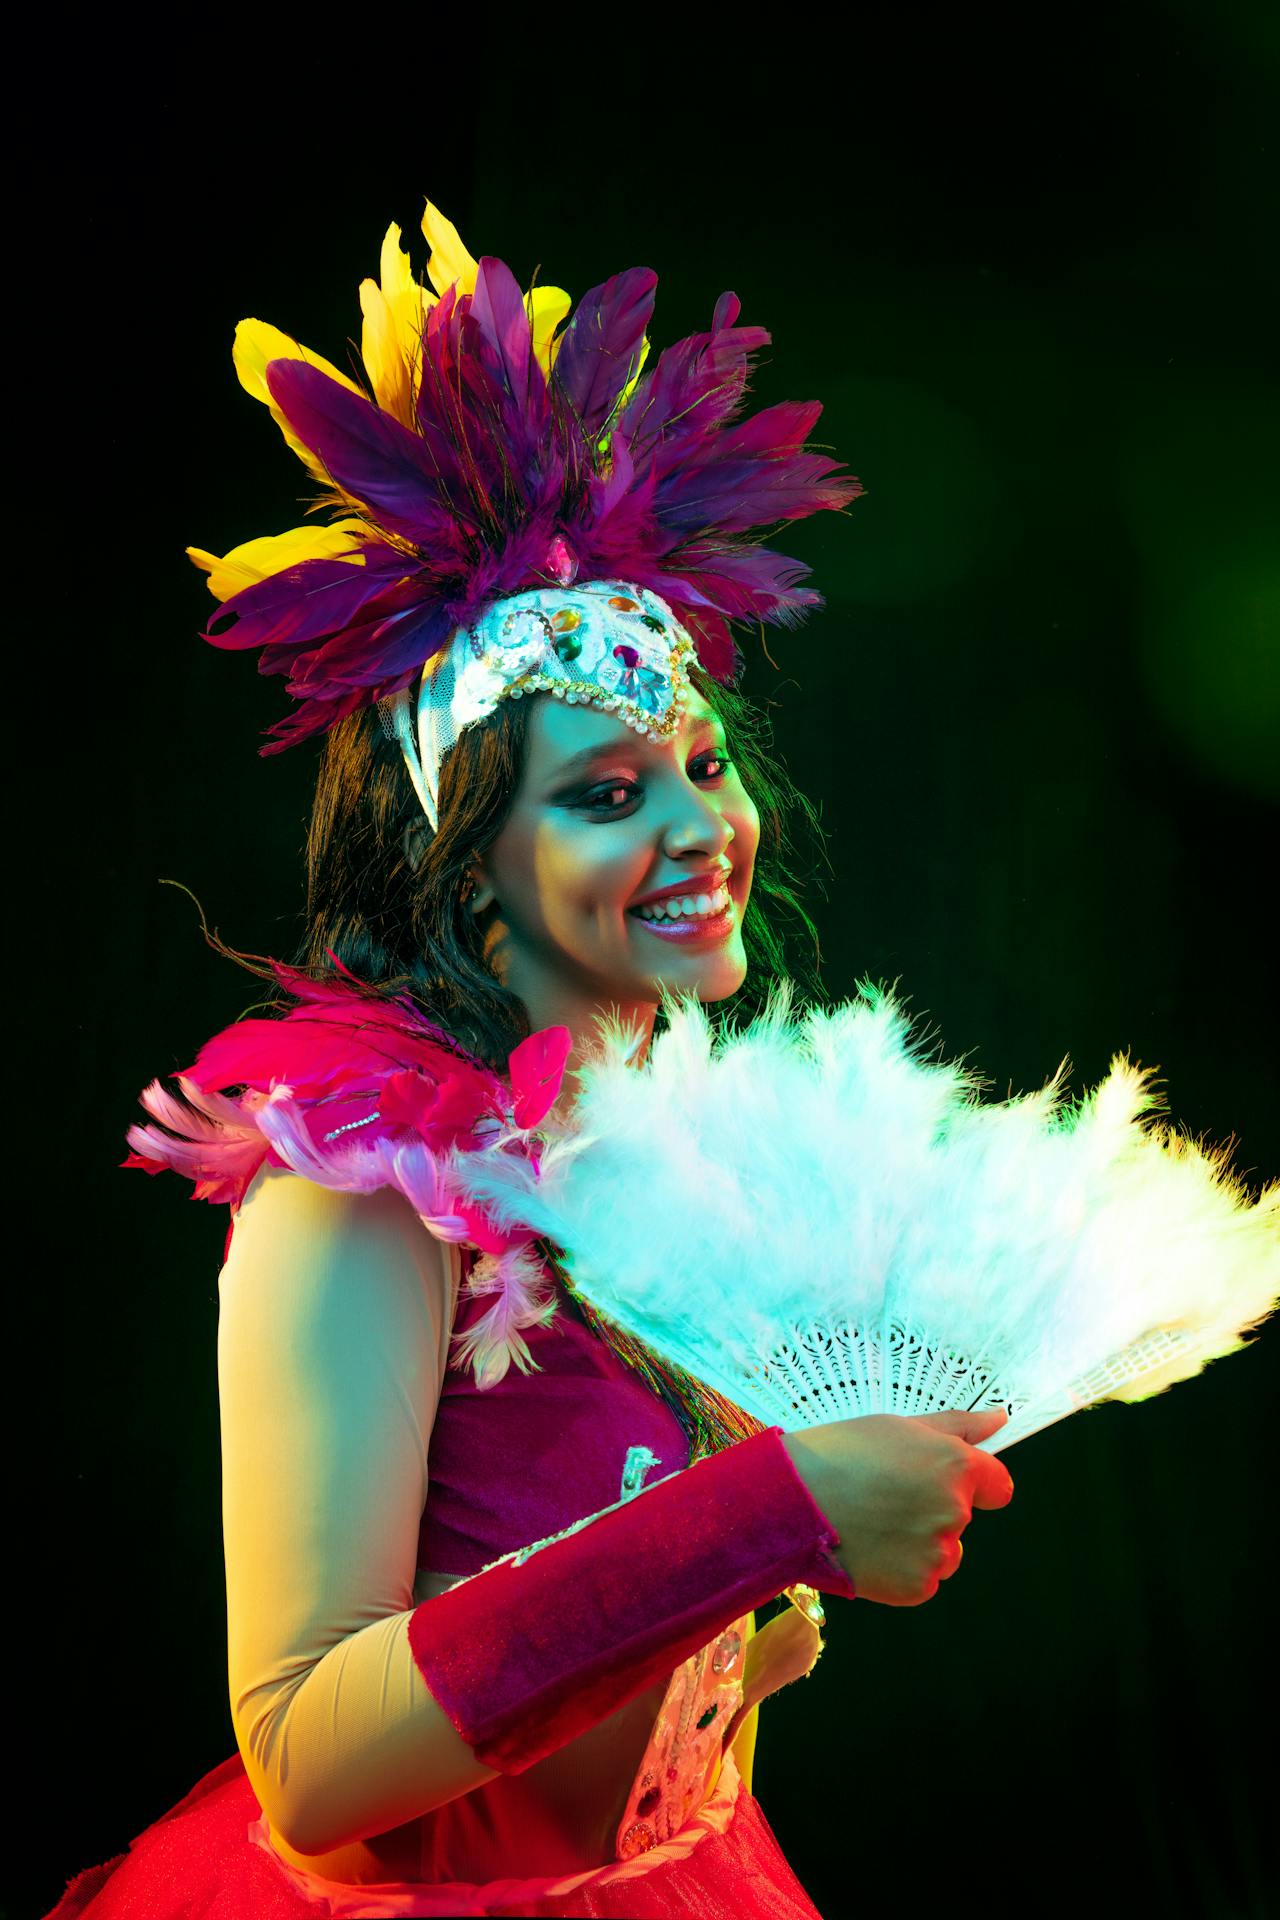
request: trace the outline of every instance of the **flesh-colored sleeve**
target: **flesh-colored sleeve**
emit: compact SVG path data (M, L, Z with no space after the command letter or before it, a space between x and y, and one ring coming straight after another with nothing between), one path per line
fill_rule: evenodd
M285 1848L311 1857L393 1829L493 1778L456 1733L426 1687L409 1647L419 1529L427 1488L427 1450L446 1365L459 1270L457 1251L431 1237L403 1198L389 1191L362 1195L331 1192L281 1169L263 1168L244 1197L221 1278L218 1342L230 1702L237 1743L258 1802Z

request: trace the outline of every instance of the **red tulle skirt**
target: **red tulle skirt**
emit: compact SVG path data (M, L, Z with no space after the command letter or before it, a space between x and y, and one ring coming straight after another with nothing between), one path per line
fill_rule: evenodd
M135 1839L126 1854L76 1875L47 1920L320 1920L325 1914L351 1920L391 1920L392 1916L471 1915L550 1916L617 1916L619 1920L665 1920L680 1914L703 1920L822 1920L786 1861L757 1800L742 1784L731 1752L726 1752L718 1784L681 1833L629 1861L554 1879L516 1878L481 1883L342 1885L297 1873L261 1840L261 1812L238 1753L202 1777L185 1797Z

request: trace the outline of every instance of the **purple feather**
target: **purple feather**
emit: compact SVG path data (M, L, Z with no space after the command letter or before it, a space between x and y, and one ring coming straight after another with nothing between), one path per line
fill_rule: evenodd
M780 403L721 433L703 452L704 458L668 473L656 489L655 508L666 525L691 530L713 524L727 531L740 531L763 524L805 516L819 507L842 508L864 489L848 476L830 479L838 463L825 456L797 450L821 413L821 403L806 404Z
M726 291L717 302L711 332L692 335L664 350L651 372L643 376L619 419L638 458L652 452L661 470L681 461L688 450L706 443L715 427L735 414L746 387L752 353L770 344L771 336L763 327L736 328L739 305L736 295Z
M272 396L293 431L316 455L337 487L375 510L380 524L409 541L457 539L456 519L439 495L421 439L366 398L355 395L318 369L296 359L269 362L264 375Z
M419 596L416 603L385 617L370 617L310 654L296 656L287 666L282 662L276 670L290 672L289 691L297 697L339 697L354 687L378 687L380 698L384 682L411 667L416 658L419 668L448 640L456 624L448 609L433 601L424 605Z
M618 398L633 373L642 340L652 315L658 275L648 268L634 268L616 275L584 295L559 345L553 371L554 384L574 415L582 434L592 442L604 431Z
M816 590L797 586L812 570L806 563L759 546L732 548L701 542L683 547L672 557L667 589L679 598L682 587L696 589L700 597L726 618L757 619L785 627L798 626L804 612L825 604Z
M412 559L378 541L365 543L365 565L325 558L303 560L261 581L253 582L226 600L202 637L217 647L232 650L271 644L299 645L344 629L369 603L388 591L395 581L414 569Z
M204 636L222 649L260 648L259 671L283 675L299 709L271 728L264 753L280 752L382 696L413 684L423 664L496 599L555 580L547 554L561 534L579 560L579 579L626 578L664 597L693 636L704 669L719 681L735 680L743 665L729 622L736 620L794 625L823 598L802 583L810 568L759 543L762 530L824 510L840 510L863 491L861 483L804 441L822 413L819 402L781 404L742 418L753 354L771 343L765 328L737 326L741 303L731 291L717 300L710 329L667 346L621 408L653 310L657 277L649 268L626 269L584 295L561 339L549 383L533 351L526 303L508 265L485 255L471 296L452 287L428 310L422 330L414 431L303 361L272 361L266 383L289 425L327 472L346 512L355 501L368 523L364 567L327 559L302 562L227 599Z
M486 255L479 263L470 313L495 355L504 387L511 400L510 416L513 423L520 422L529 405L532 371L542 372L532 352L532 338L522 293L510 269L499 259Z

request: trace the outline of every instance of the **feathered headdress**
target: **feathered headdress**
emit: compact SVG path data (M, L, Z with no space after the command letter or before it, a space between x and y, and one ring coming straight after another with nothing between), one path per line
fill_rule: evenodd
M523 296L508 265L491 255L473 261L452 225L428 202L423 221L432 291L415 281L395 224L383 242L380 281L361 284L363 385L273 327L252 319L238 325L233 356L242 385L268 407L288 442L323 489L313 508L338 517L243 543L221 557L190 547L222 606L203 637L220 648L260 649L260 672L283 675L299 709L269 729L269 754L321 731L359 707L405 692L450 641L511 595L583 582L621 582L666 604L710 677L727 683L743 665L729 623L741 619L794 627L823 597L800 583L811 569L761 543L766 529L849 503L863 487L804 441L823 411L820 402L782 403L742 417L752 355L771 341L764 327L736 325L741 303L731 291L719 296L710 329L674 343L645 372L657 274L629 267L583 295L575 311L562 289L536 286ZM638 660L624 637L587 676L596 704L642 715L666 711L663 701L636 702ZM552 621L545 619L547 663L568 659ZM653 609L642 601L620 611L652 629Z

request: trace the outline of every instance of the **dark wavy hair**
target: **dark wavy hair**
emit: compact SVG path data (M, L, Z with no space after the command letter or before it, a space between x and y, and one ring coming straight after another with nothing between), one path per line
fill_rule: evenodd
M333 726L325 741L308 837L305 932L292 963L312 978L332 977L331 954L380 995L407 994L472 1053L502 1072L511 1049L532 1030L520 997L503 985L484 956L484 930L462 899L468 870L502 832L519 786L527 750L529 702L507 701L461 734L439 769L439 830L431 834L396 742L387 740L375 709L361 709ZM760 815L760 837L743 933L749 973L738 993L706 1009L714 1025L729 1013L749 1017L762 1007L770 985L784 975L794 981L800 1001L826 1001L817 931L802 902L793 863L798 827L829 868L818 814L773 754L769 718L739 690L715 682L695 665L689 679L725 724L729 754Z

